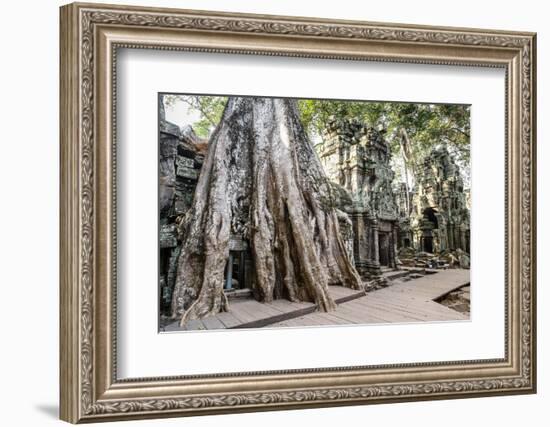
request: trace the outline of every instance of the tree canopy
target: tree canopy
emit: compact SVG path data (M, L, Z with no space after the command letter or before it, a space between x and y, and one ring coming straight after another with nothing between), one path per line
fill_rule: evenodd
M330 117L334 116L341 119L360 118L371 126L384 129L392 150L398 179L405 180L403 156L401 150L403 138L408 141L408 157L409 167L414 170L415 166L419 164L433 146L443 142L447 144L462 172L467 186L469 186L470 156L470 109L469 105L453 104L442 104L329 100L313 99L301 99L297 101L302 124L311 137L318 140ZM200 137L207 138L221 119L228 97L220 96L204 96L164 95L165 104L169 107L176 102L185 102L190 110L199 113L200 119L191 124Z
M383 102L365 102L321 100L300 100L299 105L302 122L306 128L311 133L321 134L331 116L344 119L357 117L374 127L385 129L395 159L401 159L401 139L405 136L409 141L410 161L417 166L434 145L445 142L461 168L468 183L469 181L470 145L470 107L466 105ZM402 166L398 160L398 168Z

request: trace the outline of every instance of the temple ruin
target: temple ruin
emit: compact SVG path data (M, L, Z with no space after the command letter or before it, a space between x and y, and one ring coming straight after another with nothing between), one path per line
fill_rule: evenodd
M437 255L470 253L469 200L460 170L445 144L436 145L422 162L421 167L413 171L414 185L411 190L403 183L396 183L390 146L384 129L374 128L358 118L342 119L331 117L314 147L328 181L330 197L322 199L336 210L339 232L345 247L345 253L363 280L366 290L374 283L384 283L383 274L404 265L402 253L415 254L424 253ZM159 131L159 213L160 219L159 242L160 309L166 315L170 314L178 271L178 262L182 248L182 223L189 215L208 145L196 136L191 126L181 128L165 119L164 107L161 102ZM235 202L238 208L232 220L228 246L228 257L223 276L223 292L227 298L250 297L262 300L256 285L257 275L248 226L249 198L236 194L249 191L245 181L236 191ZM273 292L273 298L285 298L285 291L278 281ZM414 256L415 262L411 266L418 267L418 257Z
M168 310L176 278L177 262L181 248L177 230L177 224L190 207L204 159L204 149L199 138L194 133L190 125L182 129L165 119L164 105L160 101L159 144L159 244L160 248L159 259L159 279L161 306L162 311Z
M416 183L414 189L407 195L406 186L401 184L397 193L399 208L399 247L434 254L441 254L457 250L470 253L470 219L469 192L465 189L464 182L459 169L445 144L439 144L434 147L424 160L420 168L415 175Z
M337 195L336 202L340 210L348 216L352 225L353 259L357 269L364 279L372 279L380 276L381 267L397 268L398 218L398 209L393 192L394 173L390 166L391 152L389 144L385 138L385 132L374 128L357 119L338 119L331 117L319 143L315 147L328 177L332 182Z
M181 235L178 235L178 225L191 207L200 172L203 165L207 147L207 142L200 139L194 132L191 126L187 126L181 129L176 125L166 120L164 106L161 101L160 118L159 155L160 159L159 176L159 204L160 224L159 237L160 243L159 266L160 305L163 312L169 313L177 272L177 263L181 250ZM235 234L231 236L229 244L230 248L224 283L224 289L239 295L249 295L254 286L254 274L250 249L248 241L243 237L243 233Z

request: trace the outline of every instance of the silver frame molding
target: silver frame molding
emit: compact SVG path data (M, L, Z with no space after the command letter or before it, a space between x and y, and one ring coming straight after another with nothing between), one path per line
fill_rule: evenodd
M76 3L61 7L60 116L61 159L60 244L60 349L61 419L71 423L254 411L529 393L536 392L536 130L535 125L536 35L532 33L362 22ZM116 374L116 109L116 53L118 48L184 50L233 54L274 55L336 59L498 67L506 70L506 173L505 270L506 320L505 355L504 359L260 372L119 380Z

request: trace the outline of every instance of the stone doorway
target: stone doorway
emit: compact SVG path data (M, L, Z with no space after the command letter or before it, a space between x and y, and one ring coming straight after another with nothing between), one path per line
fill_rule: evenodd
M433 237L431 236L426 236L424 237L423 238L423 250L424 252L433 253Z
M246 255L244 250L242 251L230 251L228 260L225 268L224 287L225 290L236 289L245 289L245 259Z
M385 266L390 266L390 234L386 232L379 232L379 259L380 265Z

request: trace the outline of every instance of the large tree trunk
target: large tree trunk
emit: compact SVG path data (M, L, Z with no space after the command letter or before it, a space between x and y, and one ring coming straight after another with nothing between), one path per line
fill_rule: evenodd
M229 98L220 123L212 136L196 190L192 207L180 225L182 246L172 306L173 317L182 316L181 323L229 309L223 292L224 270L229 254L229 241L232 234L242 236L250 242L256 275L256 285L261 301L269 302L276 298L285 297L292 301L312 301L322 310L329 311L336 307L328 291L328 284L338 284L355 289L362 288L361 279L347 255L344 242L341 236L330 187L319 160L300 123L296 101L287 99L245 98Z

